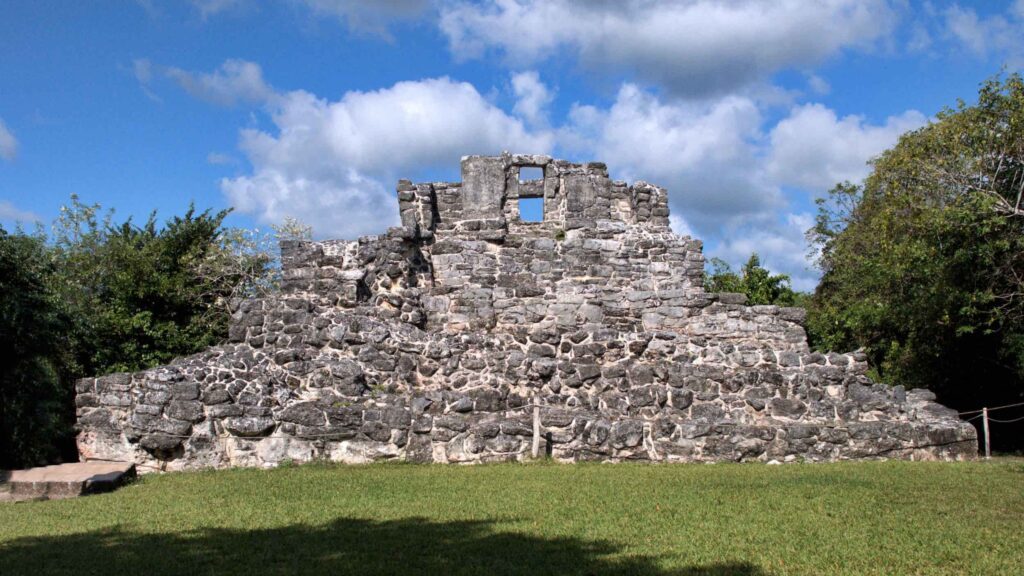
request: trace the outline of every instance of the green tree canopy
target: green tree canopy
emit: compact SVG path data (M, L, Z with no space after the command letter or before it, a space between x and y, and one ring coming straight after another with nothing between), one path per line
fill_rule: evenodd
M844 182L819 203L817 222L807 236L819 253L823 277L813 298L808 325L819 347L831 349L864 348L881 378L894 384L933 388L945 402L965 408L1020 397L1024 371L1024 89L1024 82L1018 74L985 82L974 106L960 101L955 108L943 110L930 125L902 136L896 146L873 161L873 170L861 186Z
M97 206L85 206L73 198L71 206L65 208L54 227L54 258L58 265L57 288L76 316L79 362L85 374L136 370L164 363L176 356L195 352L221 340L226 331L226 314L210 314L217 299L217 289L195 273L199 266L216 247L227 211L196 213L191 207L184 216L174 216L158 229L154 213L141 227L130 220L114 225L109 213L100 221Z
M228 211L198 213L193 209L158 224L154 213L140 226L129 220L114 224L112 211L101 214L99 206L82 204L74 196L53 226L53 236L0 233L0 342L5 360L0 368L0 468L35 464L52 460L62 446L73 457L73 380L83 376L144 369L165 363L176 357L197 352L225 340L232 300L276 289L278 275L271 253L271 236L222 226ZM294 222L278 233L308 237L309 230Z
M0 469L26 462L42 462L56 457L59 443L56 439L69 437L70 423L65 406L71 401L70 389L63 384L75 368L70 354L72 347L68 333L70 325L69 318L53 286L55 267L42 237L18 233L10 234L0 226Z
M710 292L729 292L746 294L748 305L773 304L783 306L795 306L802 302L800 295L791 288L789 276L784 274L774 275L761 265L759 256L754 252L738 273L734 272L724 260L713 258L709 261L713 271L705 276L705 289Z

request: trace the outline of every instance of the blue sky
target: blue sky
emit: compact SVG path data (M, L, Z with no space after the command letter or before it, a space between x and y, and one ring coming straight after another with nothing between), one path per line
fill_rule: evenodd
M117 2L15 1L0 2L0 223L51 221L72 194L115 210L120 217L181 214L192 201L200 208L236 207L230 225L261 228L291 215L312 225L318 237L346 237L379 232L396 223L394 180L455 180L462 154L501 152L549 153L577 161L604 160L617 179L647 180L669 188L675 230L705 239L706 253L737 264L756 250L771 269L791 274L798 289L812 289L817 275L808 261L802 234L813 218L814 200L838 181L863 178L867 161L958 98L973 100L980 82L1003 69L1017 71L1024 61L1024 1L957 2L888 0L671 1L393 0L362 2L347 0L147 0Z

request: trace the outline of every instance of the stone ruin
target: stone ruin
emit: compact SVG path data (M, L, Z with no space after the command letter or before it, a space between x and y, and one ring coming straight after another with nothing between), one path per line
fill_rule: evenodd
M353 241L282 242L283 283L280 295L238 302L230 322L229 343L148 371L83 379L77 383L78 445L82 459L123 460L162 470L273 465L322 459L352 463L391 459L415 462L467 463L526 459L536 450L565 461L826 461L872 458L960 460L977 457L976 430L927 392L872 383L864 354L812 353L803 328L804 309L745 305L744 295L704 291L702 242L670 231L667 192L654 184L611 181L604 163L576 164L543 156L506 154L462 158L462 183L397 184L401 226ZM542 202L544 220L530 223L520 216L520 202ZM534 168L541 178L522 180L523 168Z

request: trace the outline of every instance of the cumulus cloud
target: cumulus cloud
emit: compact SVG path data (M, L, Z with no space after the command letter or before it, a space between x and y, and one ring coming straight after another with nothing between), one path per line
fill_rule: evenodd
M927 118L918 111L912 110L890 117L881 125L869 125L862 116L850 115L839 118L835 112L821 104L814 103L796 107L771 130L767 173L778 184L798 187L821 193L841 181L860 181L869 171L868 160L895 144L901 133L926 125Z
M207 162L212 165L228 165L237 163L237 161L232 155L216 152L210 152L207 156Z
M948 36L977 56L982 57L992 54L997 54L1006 58L1012 67L1024 67L1024 45L1020 42L1024 34L1024 0L1018 0L1010 6L1005 15L997 14L986 18L980 17L973 8L964 8L956 4L949 7L943 13L945 30Z
M861 180L869 171L868 160L895 144L900 134L923 125L928 121L919 111L907 111L874 125L861 116L841 116L821 104L799 105L774 126L766 122L758 102L748 97L734 95L706 101L664 99L633 84L624 84L608 108L577 104L571 109L568 123L559 129L559 146L579 156L607 160L614 177L630 180L645 178L668 188L672 212L672 227L679 233L708 238L710 251L738 266L753 252L759 252L766 267L792 276L795 288L811 289L817 278L808 257L804 233L813 223L812 215L791 209L781 187L800 189L811 195L822 193L841 180Z
M154 78L154 70L155 66L147 59L134 59L131 70L144 94L150 99L158 103L162 103L162 99L152 90L150 86Z
M0 200L0 221L17 222L25 223L42 221L34 212L19 209L10 202L5 200Z
M539 75L535 70L513 74L511 79L512 89L517 100L514 107L513 112L524 118L529 123L534 126L545 126L548 122L548 107L553 100L554 96L545 84L540 80Z
M194 7L199 11L200 15L204 20L209 17L214 15L240 8L246 4L246 0L190 0Z
M228 106L241 102L262 102L274 95L274 90L264 81L261 68L258 64L243 60L229 59L212 73L198 73L171 67L165 69L165 74L176 82L192 96L217 104ZM148 70L143 76L148 78L152 76L152 66L147 63ZM136 65L136 76L139 77L138 59Z
M388 26L395 21L410 20L426 12L431 6L431 0L290 0L292 4L299 5L318 17L336 19L346 23L351 29L379 34L385 38L389 37ZM253 0L189 0L203 20L225 13L244 11L257 5Z
M810 74L807 79L808 85L814 93L821 95L828 94L831 90L830 84L823 78L814 74Z
M147 59L133 59L132 71L138 82L144 85L148 84L152 81L153 75L153 64Z
M447 166L468 151L492 155L506 149L550 152L554 141L548 132L531 132L520 119L510 115L488 102L472 85L443 78L401 82L389 88L368 92L348 92L338 101L327 101L302 90L279 95L270 106L275 130L270 132L250 129L242 131L240 147L252 165L252 174L222 180L222 190L237 209L272 223L291 215L307 222L321 235L349 238L364 234L382 232L386 226L396 224L397 210L392 184L395 178Z
M924 52L930 49L933 43L932 37L927 28L923 24L919 23L913 26L911 30L909 39L907 43L907 51L911 53L919 53Z
M814 218L811 213L802 212L786 214L779 220L757 227L745 227L731 234L714 247L714 253L736 269L748 260L751 254L758 253L763 266L773 271L788 274L791 278L793 288L799 291L812 291L817 283L817 274L808 259L808 250L804 235L807 230L813 226Z
M781 204L781 194L761 177L758 146L762 117L754 101L746 97L731 96L710 102L666 102L631 83L621 87L613 104L607 109L577 104L570 110L570 122L560 133L563 145L585 154L611 162L610 167L617 177L628 180L645 178L669 188L672 211L683 218L700 233L708 233L731 221L762 215Z
M353 29L369 31L387 36L387 25L395 20L411 19L425 12L430 5L429 0L374 0L370 2L363 0L299 0L317 15L334 17L342 19Z
M13 160L17 153L19 144L14 135L6 125L2 119L0 119L0 158L8 161Z
M765 122L764 102L749 95L730 95L712 99L679 99L624 83L609 106L574 103L563 122L554 122L547 116L553 93L534 71L514 73L508 86L513 99L507 112L470 84L445 77L403 82L376 91L352 91L333 101L305 91L273 92L255 63L232 61L211 74L189 72L181 87L208 101L253 101L270 116L271 128L241 130L239 147L250 167L243 174L221 180L221 189L233 207L271 224L291 215L313 225L318 236L349 238L379 232L398 222L393 183L399 177L426 179L453 169L455 160L466 153L495 154L505 150L535 153L553 153L576 160L608 160L613 177L626 180L647 179L669 189L673 227L678 233L707 238L712 252L738 264L756 250L769 268L791 274L797 287L813 286L814 274L806 258L803 232L811 225L810 216L791 209L781 189L786 186L818 194L842 179L859 180L867 171L866 161L894 143L901 132L923 125L927 118L912 110L875 125L858 116L841 117L820 103L796 106L776 125ZM227 162L227 156L210 154L210 163Z
M670 214L669 219L669 223L672 230L678 235L694 237L695 235L692 229L686 219L679 215L675 214Z
M865 47L886 36L894 27L898 16L887 0L780 0L772 2L757 0L716 1L708 0L651 0L605 1L581 3L570 0L488 0L484 2L445 2L440 9L440 26L457 58L481 57L488 50L498 50L515 64L536 62L570 50L589 70L622 73L667 86L676 94L699 95L728 92L763 79L782 68L804 68L817 63L847 47Z

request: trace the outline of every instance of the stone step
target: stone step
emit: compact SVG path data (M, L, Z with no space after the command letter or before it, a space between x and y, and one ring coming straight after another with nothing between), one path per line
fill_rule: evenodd
M7 499L14 501L45 499L59 499L75 497L82 495L112 491L136 476L135 464L125 462L78 462L13 471L9 472L6 484L9 493Z

